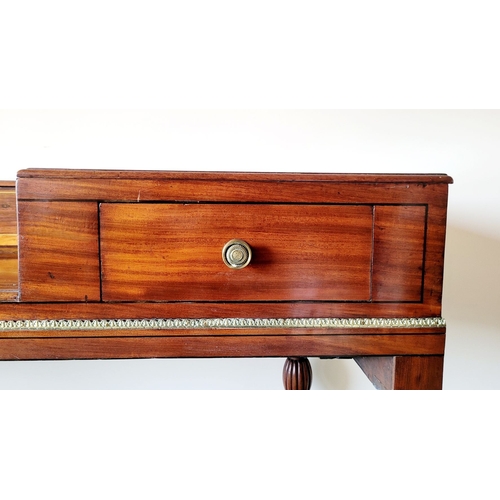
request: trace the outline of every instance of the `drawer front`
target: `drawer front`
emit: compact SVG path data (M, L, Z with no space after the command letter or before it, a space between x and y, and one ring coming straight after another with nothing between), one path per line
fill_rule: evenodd
M98 205L94 202L19 201L18 206L19 238L19 291L22 302L91 302L100 300L98 225Z
M368 205L219 204L101 203L100 208L100 238L102 301L370 301L370 289L373 231L373 207ZM252 257L250 264L242 269L231 269L222 260L222 249L227 242L235 238L243 240L251 247Z

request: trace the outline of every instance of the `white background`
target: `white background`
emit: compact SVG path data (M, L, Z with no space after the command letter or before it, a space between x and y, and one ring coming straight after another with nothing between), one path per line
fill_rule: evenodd
M161 111L157 110L101 111L80 110L40 111L19 110L0 112L0 161L5 179L15 179L17 169L33 167L184 170L409 173L446 173L455 179L450 188L443 308L443 315L448 323L444 383L444 389L500 389L500 195L500 111L494 110L377 110L215 111L211 110ZM57 388L203 388L280 389L283 360L167 360L34 362L0 363L0 387ZM314 376L313 389L366 389L372 387L352 360L312 360Z
M450 193L443 313L448 323L444 386L443 392L394 393L374 391L352 361L313 361L315 389L368 389L302 392L268 391L1 391L0 396L0 474L6 498L239 498L369 497L414 498L495 497L498 486L494 453L499 448L498 392L462 389L499 389L499 203L498 199L499 115L500 99L498 7L494 1L306 1L138 1L88 0L84 1L0 1L0 123L0 167L3 179L13 178L20 167L129 168L352 172L444 172L455 177ZM0 363L0 385L5 388L71 388L280 389L282 361L254 360L173 360Z

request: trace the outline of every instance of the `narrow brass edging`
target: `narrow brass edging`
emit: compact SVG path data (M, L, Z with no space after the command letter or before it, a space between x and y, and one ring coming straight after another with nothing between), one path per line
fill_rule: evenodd
M63 320L0 320L0 331L7 331L28 330L33 331L56 330L76 331L85 330L119 330L142 329L146 330L215 329L232 329L265 328L269 329L286 328L391 328L399 329L404 328L442 328L446 326L445 320L440 317L431 317L429 318L274 318L215 318L193 319L184 318L164 319L91 319L83 320L79 319Z

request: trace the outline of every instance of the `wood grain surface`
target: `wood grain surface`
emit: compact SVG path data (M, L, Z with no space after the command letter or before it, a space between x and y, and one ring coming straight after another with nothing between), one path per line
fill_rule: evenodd
M0 234L17 234L16 196L15 183L11 182L0 181Z
M425 355L444 354L444 334L410 335L353 335L315 336L288 336L256 335L252 337L228 336L211 336L135 337L119 337L38 338L0 339L0 359L108 359L129 358L240 357L349 356L381 355L379 356L410 354L417 355Z
M409 175L357 174L293 174L150 171L27 169L17 175L17 211L13 183L0 183L0 276L15 285L15 275L1 266L7 248L13 248L12 237L19 230L19 303L14 289L9 299L0 289L0 320L47 319L226 318L295 318L299 317L368 318L440 317L441 307L448 186L453 180L444 174ZM95 359L169 357L354 357L376 387L394 389L441 389L446 328L434 328L274 328L164 330L154 329L107 330L0 330L0 359ZM248 241L254 253L251 264L242 270L229 269L222 261L222 246L233 237Z
M100 219L102 273L102 295L104 301L162 301L275 301L308 300L365 301L370 299L370 281L372 242L372 210L371 206L210 204L112 204L101 204ZM235 238L244 239L252 249L252 261L246 268L240 270L227 268L222 259L222 250L225 244Z
M19 202L18 207L19 229L19 277L20 297L23 302L85 301L100 301L98 230L97 204L90 202Z
M10 182L0 181L0 301L10 301L17 300L18 292L18 252L16 196L15 189L15 182Z
M86 181L78 179L72 180L50 179L30 179L30 182L18 183L18 199L25 201L35 200L74 201L116 201L137 203L150 201L171 202L222 202L245 203L334 203L373 204L377 203L394 204L425 204L434 194L438 202L443 191L447 188L446 184L423 185L419 184L371 184L355 185L345 183L291 182L268 182L260 181L237 182L191 181L115 180L90 179Z
M374 209L374 246L373 269L373 300L379 302L404 302L411 301L418 302L422 300L424 263L424 250L426 227L426 206L421 205L415 206L402 205L396 206L377 205Z
M125 179L142 180L146 179L159 180L171 180L176 179L187 180L200 179L220 182L225 180L236 181L247 181L258 180L275 182L290 181L296 182L307 181L323 182L372 183L424 183L428 184L437 183L449 183L453 182L451 178L445 174L392 174L320 173L304 173L276 172L272 173L254 172L194 171L156 170L126 170L112 169L108 170L76 169L40 169L32 168L20 170L17 175L18 178L81 179Z
M379 356L355 357L354 359L377 389L396 390L438 390L442 389L443 377L443 369L444 357L437 355L435 356Z
M69 319L158 318L206 318L229 317L280 318L321 317L346 318L367 318L385 317L389 318L408 317L439 317L435 310L425 304L415 303L372 303L284 302L280 303L266 302L241 302L223 303L201 302L82 302L54 302L50 303L15 303L6 308L0 306L0 319L6 320L17 319Z

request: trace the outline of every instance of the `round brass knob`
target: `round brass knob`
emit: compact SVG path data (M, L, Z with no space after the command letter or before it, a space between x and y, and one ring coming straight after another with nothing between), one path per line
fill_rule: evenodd
M222 259L227 266L233 269L240 269L246 267L250 263L252 255L251 247L245 241L238 239L234 239L227 242L224 246L222 252Z

